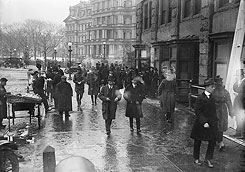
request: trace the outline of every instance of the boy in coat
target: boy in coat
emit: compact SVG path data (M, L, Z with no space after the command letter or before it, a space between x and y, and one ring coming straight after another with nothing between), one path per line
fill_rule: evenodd
M211 160L213 157L216 140L217 130L217 124L218 118L216 112L216 108L214 99L212 96L212 94L215 88L215 84L213 79L210 78L205 80L203 85L205 88L204 92L196 98L195 109L196 119L192 129L191 135L190 137L195 140L194 141L194 151L193 156L195 160L194 163L199 166L203 164L201 162L199 159L200 153L201 141L208 141L208 146L205 157L205 163L208 167L213 168L213 163L212 165Z
M113 76L109 75L108 80L108 84L102 87L98 96L102 101L102 111L103 119L105 120L106 134L109 135L110 135L111 131L110 129L112 121L112 119L115 119L115 115L117 107L118 101L120 101L122 96L117 86L115 86L115 81Z

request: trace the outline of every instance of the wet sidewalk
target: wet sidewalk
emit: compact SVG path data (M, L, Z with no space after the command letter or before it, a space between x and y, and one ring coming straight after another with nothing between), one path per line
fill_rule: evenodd
M144 117L141 121L141 128L142 132L140 135L135 132L130 132L129 125L129 120L125 116L125 111L126 103L124 99L119 102L116 114L116 119L113 121L110 138L105 134L105 126L101 110L101 100L96 107L91 104L90 96L86 93L88 88L86 84L81 107L82 111L78 111L75 96L73 96L73 111L70 113L71 117L67 120L59 116L57 112L53 111L43 116L42 123L42 128L38 130L35 118L31 126L36 141L32 144L19 145L20 153L24 156L25 161L20 163L20 172L43 172L43 152L47 146L51 146L55 148L56 164L65 158L73 156L82 156L90 160L95 166L98 172L195 172L241 172L240 161L240 154L244 147L226 138L224 140L226 146L223 152L219 152L217 147L214 154L214 168L211 169L204 165L201 167L194 165L192 155L193 145L193 141L189 136L195 117L186 107L177 104L176 109L176 120L173 128L163 117L158 100L145 99L142 106ZM1 71L1 76L7 76L9 80L8 85L8 90L19 92L20 89L24 90L27 82L24 78L24 72L14 70L10 73L9 71ZM201 148L201 159L203 160L207 145L204 141ZM27 119L16 119L15 127L21 124L29 121L28 117ZM75 85L71 82L73 89ZM21 115L20 113L15 115Z

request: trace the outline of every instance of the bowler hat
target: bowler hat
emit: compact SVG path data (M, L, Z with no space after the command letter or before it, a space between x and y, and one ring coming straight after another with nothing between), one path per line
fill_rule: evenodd
M62 77L61 75L61 79L66 79L67 77L63 75Z
M0 81L2 82L6 82L9 81L5 78L1 78Z
M115 79L113 75L109 75L108 77L108 81L115 82Z
M37 75L38 73L38 71L35 71L35 72L30 75Z
M206 87L207 86L214 85L215 83L213 78L208 78L204 80L204 84L202 86Z
M217 84L222 84L223 82L223 78L219 77L221 76L219 75L214 78L214 82Z

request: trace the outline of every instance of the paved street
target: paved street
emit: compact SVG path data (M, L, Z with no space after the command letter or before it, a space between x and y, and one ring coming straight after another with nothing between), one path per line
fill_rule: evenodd
M224 151L220 152L216 148L214 156L214 169L210 169L204 165L200 167L194 165L192 157L193 140L189 138L191 127L194 120L194 115L190 113L182 105L177 105L175 127L173 128L162 118L162 114L157 100L146 99L143 103L143 109L144 117L141 122L142 134L130 133L128 120L125 116L125 101L123 98L119 103L115 120L112 125L112 134L108 137L105 133L105 128L104 121L101 114L101 102L96 106L92 106L90 98L87 94L87 84L82 102L82 111L77 111L77 104L73 95L73 110L70 114L69 120L66 120L53 111L42 117L42 126L41 130L37 131L37 125L32 125L34 128L33 133L35 137L35 143L20 146L20 152L26 160L20 164L20 172L42 172L42 153L47 146L51 146L55 148L57 165L62 159L72 156L82 156L90 160L95 166L98 172L175 172L207 172L211 171L220 172L240 172L239 158L242 147L235 143L228 140L224 140L226 147ZM7 84L7 91L16 92L22 92L26 86L27 82L26 77L26 70L13 70L0 68L0 77L6 77L10 80ZM202 155L201 159L203 160L207 144L202 145ZM23 121L28 121L28 119L17 119L17 125ZM35 124L36 119L32 120ZM71 81L73 88L75 86ZM7 123L7 119L3 122Z

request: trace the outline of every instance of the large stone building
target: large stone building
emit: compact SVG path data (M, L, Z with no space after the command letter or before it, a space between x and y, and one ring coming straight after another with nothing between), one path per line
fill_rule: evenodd
M74 49L72 53L72 58L74 61L81 62L81 61L94 64L98 61L106 62L131 63L131 57L134 57L133 53L135 49L131 46L135 44L136 34L136 0L91 0L89 1L82 1L77 5L70 7L70 15L63 21L66 23L67 33L66 31L67 42L72 42L73 44L72 48Z
M237 19L239 4L240 0L144 0L137 4L137 12L136 45L134 46L136 49L136 66L140 68L145 65L148 65L156 67L161 71L167 66L174 66L176 70L177 79L181 80L192 79L195 84L202 84L205 77L212 77L219 75L223 78L225 83L227 71L233 40L234 33Z

